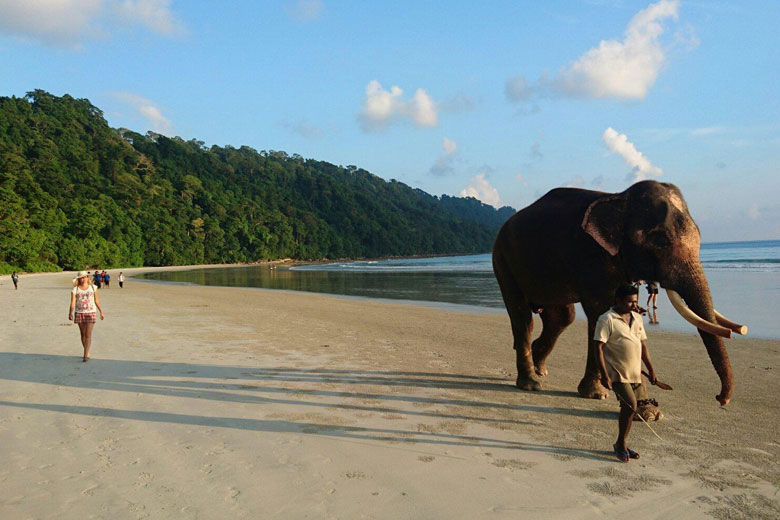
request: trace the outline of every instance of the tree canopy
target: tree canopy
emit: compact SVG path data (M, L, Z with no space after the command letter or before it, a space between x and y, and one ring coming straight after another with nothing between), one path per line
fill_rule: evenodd
M206 147L203 142L109 127L101 111L86 100L36 90L21 98L0 96L0 271L20 270L33 271L102 267L243 262L282 258L317 259L473 253L490 251L498 227L515 211L509 207L497 210L472 198L437 197L394 180L386 181L356 166L344 167L279 151L257 151L249 147Z

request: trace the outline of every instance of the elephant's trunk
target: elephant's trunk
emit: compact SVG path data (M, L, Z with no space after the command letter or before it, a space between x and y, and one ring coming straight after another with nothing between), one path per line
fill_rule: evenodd
M733 389L733 377L727 352L722 338L716 335L718 328L729 331L717 325L718 321L713 305L709 286L700 263L691 261L686 267L686 280L677 287L688 308L696 315L710 324L711 327L698 328L699 333L706 348L711 361L721 381L721 392L715 397L723 407L729 402Z

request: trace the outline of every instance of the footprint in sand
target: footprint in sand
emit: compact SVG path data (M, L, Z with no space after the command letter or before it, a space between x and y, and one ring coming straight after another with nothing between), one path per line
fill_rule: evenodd
M418 456L418 460L422 462L428 463L434 461L436 457L432 456Z
M226 501L236 500L237 498L241 493L239 489L232 487L230 489L229 487L227 494L225 498Z
M80 492L84 495L89 496L93 496L94 495L94 491L100 486L96 484L93 484Z

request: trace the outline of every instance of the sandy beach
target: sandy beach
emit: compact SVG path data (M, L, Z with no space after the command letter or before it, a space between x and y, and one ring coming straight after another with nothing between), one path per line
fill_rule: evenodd
M506 315L468 314L425 307L279 291L144 283L130 278L121 290L114 270L112 287L99 293L107 319L95 325L91 361L82 364L78 329L66 319L72 273L23 275L17 292L6 275L0 282L0 379L0 518L347 518L545 518L772 519L780 518L780 451L777 391L780 387L780 341L739 338L727 341L735 379L734 399L724 410L714 401L720 385L698 335L649 330L649 343L658 377L676 390L650 389L667 417L653 426L661 441L642 422L635 422L629 439L642 458L622 465L610 451L618 429L615 397L601 401L580 399L575 390L585 366L585 323L577 321L563 335L550 358L543 393L516 391L511 331ZM124 270L127 275L150 269Z

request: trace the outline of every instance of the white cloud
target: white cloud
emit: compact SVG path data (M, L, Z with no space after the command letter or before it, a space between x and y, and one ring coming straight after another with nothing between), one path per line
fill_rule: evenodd
M485 173L480 173L470 179L471 184L464 189L458 194L462 197L472 197L497 208L501 206L501 199L498 192L489 182L485 177Z
M442 143L443 152L438 157L435 163L430 169L430 173L434 175L441 176L449 174L453 172L452 162L454 161L457 151L457 145L458 144L444 136Z
M169 6L172 0L0 0L0 31L5 33L51 45L73 49L82 48L85 41L106 37L110 30L126 25L141 24L155 32L168 36L174 36L183 33L184 25L176 19Z
M80 47L80 40L85 37L96 37L100 32L93 24L93 19L102 11L104 0L62 0L55 2L47 0L0 0L0 31L25 38L36 40L52 45L74 48Z
M581 96L593 98L612 98L632 100L645 98L655 83L666 61L665 51L659 39L664 32L663 22L669 18L678 19L679 0L661 0L636 13L626 28L623 40L602 40L598 46L587 51L569 66L562 69L551 81L543 75L535 84L529 84L524 76L520 75L508 78L505 85L505 94L509 101L516 102L526 101L533 97L541 97L546 95ZM686 33L677 32L676 41L677 45L690 49L697 45L692 26L686 26Z
M385 90L377 80L372 80L366 85L362 112L360 113L359 118L365 131L369 131L382 129L393 122L405 119L411 119L417 127L432 127L438 125L438 116L435 103L424 89L417 89L411 100L407 101L403 99L403 90L397 86L392 86L390 90Z
M177 20L170 9L171 0L121 0L116 4L115 8L120 17L129 22L135 22L146 26L155 32L168 36L173 36L183 34L184 30L182 23Z
M603 140L612 153L618 153L629 166L633 169L628 178L634 182L662 176L664 172L660 168L653 166L647 158L640 152L635 147L627 138L626 134L621 134L609 126L602 135Z
M559 86L564 91L571 94L600 98L643 99L654 84L665 61L665 55L658 38L664 31L661 21L671 17L676 19L679 2L675 0L661 0L636 14L628 24L623 41L609 40L601 41L598 47L589 50L558 77Z
M152 101L132 93L126 92L116 92L112 95L117 99L129 105L135 110L137 114L144 118L151 127L154 132L166 135L172 135L173 131L173 126L170 120L165 117L159 107Z
M297 0L297 1L289 3L286 9L289 16L296 21L305 22L313 21L319 17L324 10L324 3L320 0Z
M425 127L428 126L432 127L438 125L438 117L433 99L429 96L425 90L421 89L417 89L413 97L408 106L409 113L417 126Z

